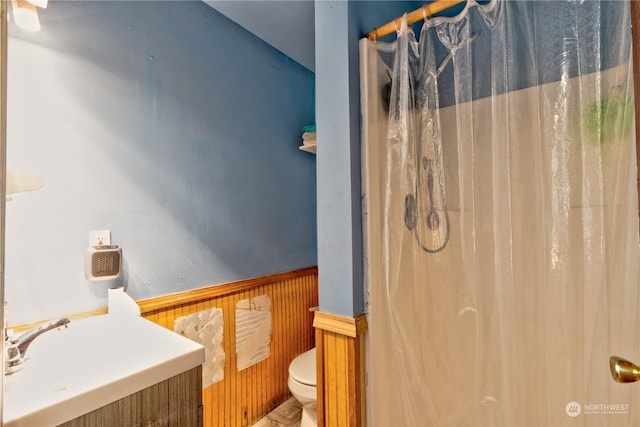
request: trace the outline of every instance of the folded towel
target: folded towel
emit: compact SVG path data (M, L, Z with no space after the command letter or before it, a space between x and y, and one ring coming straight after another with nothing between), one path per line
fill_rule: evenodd
M316 132L316 126L315 124L313 125L308 125L303 127L303 133L310 132Z
M316 136L315 132L306 132L308 133L304 133L302 138L303 140L303 144L306 145L316 144L317 142Z

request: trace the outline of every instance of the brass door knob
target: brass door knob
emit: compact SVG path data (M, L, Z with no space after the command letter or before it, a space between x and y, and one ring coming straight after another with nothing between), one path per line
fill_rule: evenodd
M627 360L617 356L610 356L610 366L611 374L614 380L619 383L628 383L635 382L640 380L640 367L633 363Z

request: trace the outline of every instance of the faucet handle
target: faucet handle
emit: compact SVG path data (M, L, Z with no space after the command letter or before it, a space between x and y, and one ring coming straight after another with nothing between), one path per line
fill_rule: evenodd
M18 347L19 340L16 338L6 336L5 341L5 359L4 374L6 375L11 374L21 369L23 365L23 360L22 356Z

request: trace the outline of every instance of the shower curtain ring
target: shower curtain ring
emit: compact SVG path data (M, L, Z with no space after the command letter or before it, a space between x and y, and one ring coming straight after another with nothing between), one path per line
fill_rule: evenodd
M427 16L426 9L426 5L422 7L422 16L424 21L427 21Z
M395 29L396 33L400 30L398 30L397 18L394 22Z

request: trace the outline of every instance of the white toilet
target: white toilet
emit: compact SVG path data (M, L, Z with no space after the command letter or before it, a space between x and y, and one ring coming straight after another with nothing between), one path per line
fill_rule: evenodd
M316 366L316 349L314 348L294 358L289 367L288 387L291 393L303 406L302 415L301 427L317 426L317 411L316 407L317 399Z

